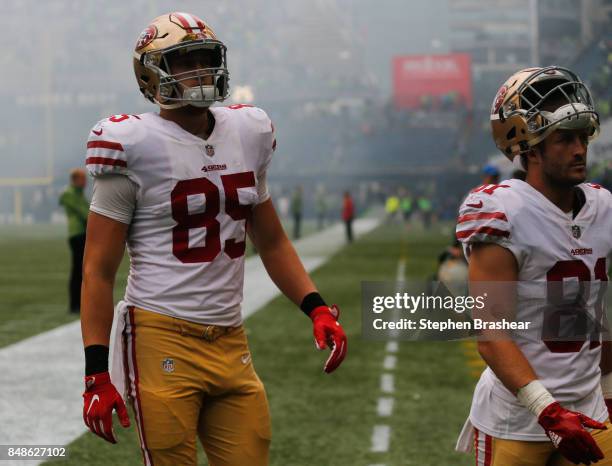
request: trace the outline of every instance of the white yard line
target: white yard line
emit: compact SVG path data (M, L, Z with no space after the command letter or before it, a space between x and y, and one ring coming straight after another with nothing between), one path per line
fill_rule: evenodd
M397 353L399 348L399 345L397 341L389 341L386 346L386 351L389 353Z
M379 418L387 418L392 416L395 399L393 395L395 391L394 375L388 372L381 375L380 384L380 388L381 392L389 396L383 396L378 398L376 411ZM376 453L386 453L389 449L391 433L392 431L390 426L377 424L373 428L370 451ZM387 342L385 349L385 357L383 361L383 368L388 371L395 370L397 363L397 354L399 350L399 344L395 339L400 334L397 331L391 334L391 340ZM398 262L396 277L397 284L396 289L397 292L401 291L405 277L405 259L401 258ZM378 464L372 464L369 466L387 466L380 463ZM399 310L395 309L394 314L399 314Z
M392 415L394 406L394 397L379 397L377 405L377 415L380 417L388 417Z
M394 376L393 374L383 373L381 376L380 388L382 393L389 394L393 394L395 390L394 380Z
M397 357L393 355L386 355L383 362L383 366L385 370L394 370L396 367L397 361Z
M82 401L84 360L80 328L81 323L77 321L15 343L0 350L0 445L27 444L66 445L86 431L82 418ZM344 225L338 224L323 231L304 238L294 243L306 269L311 272L320 266L345 244ZM253 314L280 293L267 274L259 258L251 257L246 260L243 311L245 318ZM374 218L358 219L353 226L357 237L372 231L380 221ZM15 464L40 464L41 461L12 463ZM3 462L3 466L9 466L11 462Z
M405 267L406 263L404 258L400 258L398 262L396 274L396 285L395 292L399 293L403 290L404 286L405 274ZM389 332L389 336L392 340L387 343L387 352L395 352L397 351L390 351L389 348L397 348L397 342L395 341L399 336L402 330L394 329ZM391 310L391 320L397 321L401 316L401 312L398 308Z
M387 425L375 425L373 431L371 439L371 452L383 453L388 451L390 442L391 428Z

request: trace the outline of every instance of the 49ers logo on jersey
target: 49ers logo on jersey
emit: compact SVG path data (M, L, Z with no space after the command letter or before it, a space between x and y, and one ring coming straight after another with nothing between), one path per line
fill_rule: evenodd
M150 44L157 36L158 31L155 25L150 25L142 31L138 39L135 49L138 50L143 48Z

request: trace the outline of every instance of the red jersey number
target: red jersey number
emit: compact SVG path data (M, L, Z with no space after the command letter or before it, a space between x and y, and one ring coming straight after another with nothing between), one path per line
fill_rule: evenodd
M574 353L580 351L584 344L586 334L590 332L590 340L589 348L594 349L601 345L598 328L593 332L588 331L592 318L587 312L586 305L590 295L591 280L591 272L585 263L581 260L558 261L547 273L547 302L554 306L553 312L546 313L543 325L543 341L551 352L558 353ZM594 326L601 326L603 314L603 298L607 287L606 258L599 258L596 263L594 271L594 279L600 281L600 285L594 308L595 313L594 320ZM563 280L577 278L578 293L566 297L566 285ZM576 334L576 340L559 340L563 332L561 327L563 322L568 322L570 331ZM547 334L549 338L555 337L555 339L547 339Z
M183 263L201 263L213 261L221 251L220 230L220 224L217 218L220 212L220 195L218 187L206 178L199 178L188 180L182 180L177 183L171 194L172 217L177 223L173 229L172 238L173 255ZM221 176L226 199L225 211L234 220L239 221L247 219L252 206L239 204L238 188L255 187L255 178L253 172L246 172ZM225 241L225 253L232 259L244 256L246 242L244 237L241 242L231 238ZM188 196L203 195L205 199L205 211L198 213L189 213L188 202ZM204 246L189 246L189 234L191 229L206 228Z

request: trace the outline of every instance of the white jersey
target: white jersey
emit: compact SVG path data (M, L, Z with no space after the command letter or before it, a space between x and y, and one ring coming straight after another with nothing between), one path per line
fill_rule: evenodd
M588 337L578 342L543 341L542 334L544 314L542 304L547 302L548 290L560 290L560 282L569 288L577 288L578 279L592 283L584 308L590 315L594 314L602 299L598 293L606 283L612 249L612 196L609 191L595 184L585 183L578 186L584 193L586 202L575 218L559 209L541 193L524 181L513 179L498 184L477 188L466 198L461 206L457 226L457 237L463 244L469 261L470 244L485 242L498 244L510 250L516 258L519 270L516 321L530 321L537 331L515 333L514 340L534 369L539 379L558 401L568 408L579 411L599 421L603 421L608 417L600 386L600 371L599 367L601 348L598 338ZM535 416L520 404L514 394L507 390L489 367L483 373L476 387L470 413L470 421L479 430L494 437L517 440L540 441L548 440ZM550 280L558 283L549 285Z
M131 263L125 300L129 305L199 323L229 326L236 326L242 322L241 305L243 295L246 219L253 206L270 198L265 187L265 174L275 147L274 131L271 121L263 110L251 106L211 107L216 122L212 134L205 140L185 131L178 125L152 112L139 115L119 115L100 121L92 130L87 145L87 169L94 178L110 174L123 174L138 185L136 205L128 232L127 245Z

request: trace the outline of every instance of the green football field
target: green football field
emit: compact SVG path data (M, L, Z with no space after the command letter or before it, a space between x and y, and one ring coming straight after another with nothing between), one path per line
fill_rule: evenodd
M394 406L392 416L383 418L376 415L377 399L382 396L380 384L387 343L366 341L361 338L360 287L363 280L394 280L402 250L406 257L406 277L422 278L433 273L437 256L448 240L448 235L408 233L398 226L383 226L339 252L312 275L323 296L339 305L342 311L341 320L349 338L348 357L338 371L329 376L321 372L325 355L315 350L308 319L283 297L279 297L246 321L255 366L267 389L273 424L271 466L307 466L430 465L457 466L474 464L472 457L454 452L455 441L467 413L478 367L465 356L465 344L444 342L401 342L396 356ZM2 278L0 285L0 347L69 321L66 311L66 279L68 259L63 230L49 228L24 235L17 230L0 236L0 253L3 257ZM111 446L88 432L68 445L69 459L51 464L90 465L133 465L142 464L135 428L123 429L115 422L120 444ZM370 452L373 426L387 424L391 430L389 450L382 453ZM127 269L124 263L117 284L124 283ZM201 449L198 464L207 464Z

